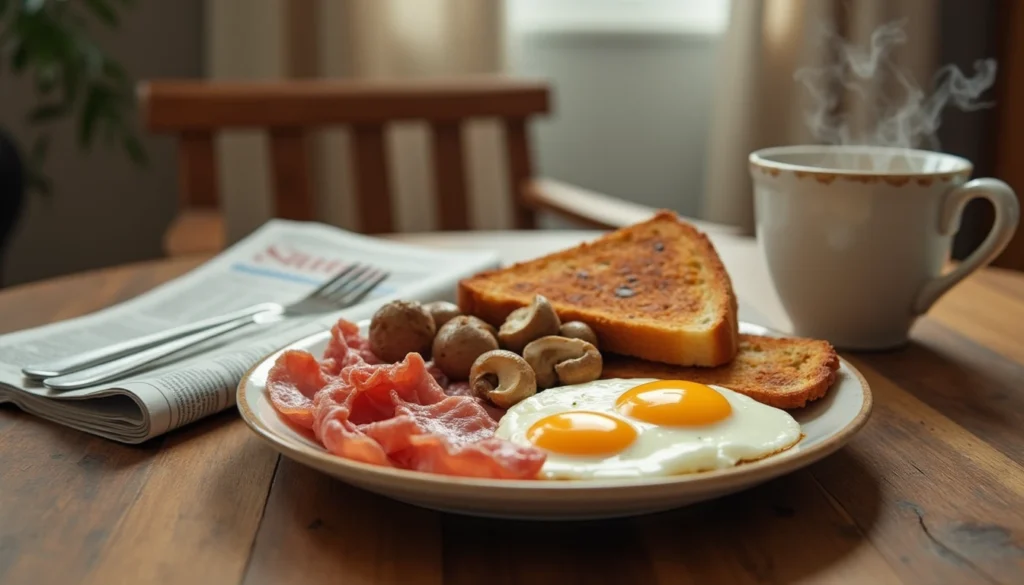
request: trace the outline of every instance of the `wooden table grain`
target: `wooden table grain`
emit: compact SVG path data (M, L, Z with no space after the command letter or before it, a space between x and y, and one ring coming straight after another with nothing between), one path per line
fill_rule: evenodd
M894 352L843 354L867 377L875 395L875 410L867 425L846 448L810 467L739 494L665 513L623 520L562 523L495 521L437 513L388 500L341 483L279 456L252 434L231 410L139 446L124 446L30 417L9 406L0 408L0 583L303 583L489 584L516 583L1024 583L1024 275L989 268L969 279L940 301L915 327L911 346ZM0 293L0 330L9 331L75 316L132 297L197 265L202 259L180 259L131 265L23 286ZM741 299L782 329L788 326L752 240L715 238ZM579 232L432 234L400 237L426 245L499 249L506 260L518 260L575 243L591 234Z

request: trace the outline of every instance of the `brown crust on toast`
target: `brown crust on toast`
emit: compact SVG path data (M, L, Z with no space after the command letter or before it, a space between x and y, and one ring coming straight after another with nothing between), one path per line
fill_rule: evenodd
M738 348L737 301L727 272L708 237L670 211L660 211L649 220L616 231L573 248L497 270L483 272L458 283L458 304L464 313L475 315L497 327L515 309L529 304L536 293L545 295L563 320L583 320L596 331L603 350L675 365L719 366L732 360Z
M741 335L739 352L734 360L728 364L714 368L682 367L640 360L624 356L606 355L602 378L649 378L689 380L726 387L768 405L785 409L799 408L824 396L835 381L839 365L839 358L831 344L825 341L796 338L782 338Z

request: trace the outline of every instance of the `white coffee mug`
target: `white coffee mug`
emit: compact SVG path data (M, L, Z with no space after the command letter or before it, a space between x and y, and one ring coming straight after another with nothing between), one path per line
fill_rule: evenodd
M752 153L749 159L754 188L757 237L775 287L797 335L825 339L844 349L887 349L905 344L914 320L929 309L936 300L963 278L992 261L1008 244L1019 222L1019 203L1012 189L1002 181L989 178L968 180L973 168L968 160L947 154L900 148L806 145L769 148ZM975 198L989 199L995 210L994 226L978 249L946 273L952 245L965 204Z

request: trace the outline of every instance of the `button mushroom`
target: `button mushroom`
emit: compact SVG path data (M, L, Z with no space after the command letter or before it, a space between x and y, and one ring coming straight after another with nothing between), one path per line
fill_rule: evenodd
M436 301L425 304L424 307L434 320L435 326L438 330L446 323L452 319L462 314L458 306L453 303L446 301Z
M548 300L543 295L536 295L531 305L514 310L508 316L498 331L498 338L504 348L517 353L521 353L523 349L529 342L544 336L558 334L561 323L558 316Z
M559 335L563 337L581 339L599 348L597 335L591 327L582 321L569 321L562 324L559 331Z
M581 339L570 338L558 336L545 336L530 343L524 348L523 357L535 372L537 384L540 389L546 389L560 384L565 385L578 384L595 380L600 377L603 365L602 356L594 345Z
M413 301L403 301L397 300L388 303L379 308L371 319L368 337L371 351L383 361L391 363L403 360L408 353L419 353L425 357L429 354L436 330L433 319L420 303Z
M446 323L438 330L432 346L433 362L452 381L468 380L472 365L479 356L489 351L498 349L498 344L488 324L475 317L459 315Z
M536 380L534 371L524 359L511 351L503 350L493 350L480 355L473 364L470 373L470 385L474 393L489 400L498 407L508 408L535 394L537 390Z

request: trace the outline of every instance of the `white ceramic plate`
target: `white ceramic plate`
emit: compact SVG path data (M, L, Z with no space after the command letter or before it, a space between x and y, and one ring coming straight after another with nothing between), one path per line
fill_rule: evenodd
M313 440L288 425L270 403L265 387L268 371L284 349L303 349L320 356L330 338L328 331L298 341L266 357L243 377L237 392L238 407L247 425L282 454L355 486L412 504L438 510L490 517L543 519L587 519L626 516L670 509L740 491L808 465L834 452L847 442L866 423L872 404L870 390L862 375L843 359L835 384L826 397L792 413L802 427L805 437L797 446L780 454L729 469L677 476L634 479L545 481L490 480L455 477L382 467L345 459L331 454ZM754 334L773 334L766 329L742 323L741 331Z

